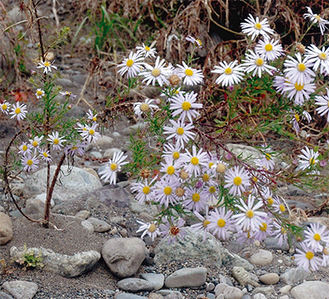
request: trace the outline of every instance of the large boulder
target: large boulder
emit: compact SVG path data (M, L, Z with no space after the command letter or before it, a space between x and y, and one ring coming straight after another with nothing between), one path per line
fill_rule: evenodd
M9 216L2 212L0 212L0 245L3 245L7 243L12 240L13 237L12 222Z

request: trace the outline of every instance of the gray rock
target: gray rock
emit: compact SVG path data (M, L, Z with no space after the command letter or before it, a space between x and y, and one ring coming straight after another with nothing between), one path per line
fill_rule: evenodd
M256 287L253 291L252 293L254 294L261 293L265 295L266 296L270 296L273 292L274 294L274 287L272 286L268 286L266 287Z
M184 262L188 259L202 260L207 262L220 268L222 264L221 256L223 249L221 242L211 235L208 236L204 243L203 240L203 234L196 234L188 231L184 239L169 245L165 239L161 240L154 250L155 254L154 260L156 264L166 264L173 261Z
M265 274L259 277L259 280L263 283L268 285L272 285L278 283L280 278L278 274L274 273L268 273L266 274Z
M82 210L80 211L74 215L76 216L74 217L80 218L85 220L90 217L90 212L86 210Z
M10 241L11 241L13 237L12 222L10 217L6 214L2 212L0 212L0 245L2 245L6 244Z
M94 231L94 227L91 222L90 222L86 220L82 220L84 221L81 221L81 225L86 229L88 233L93 233Z
M73 83L70 79L64 78L57 78L57 84L58 84L66 88L69 88L76 87L75 83Z
M165 298L168 299L179 299L183 298L181 294L182 293L175 292L173 293L172 293L166 296Z
M101 153L97 151L91 151L90 154L91 156L97 159L101 159L103 157Z
M10 252L10 256L15 259L23 257L26 252L30 252L36 256L40 255L42 258L43 269L50 272L60 275L64 277L75 277L81 275L89 270L97 263L101 256L99 252L93 250L84 252L77 253L73 255L65 255L57 253L49 249L46 249L42 247L38 248L27 248L25 251L25 247L11 247Z
M164 283L164 276L163 274L147 273L142 273L140 276L144 279L148 281L148 282L152 284L154 290L159 290L163 287Z
M252 264L256 265L263 266L271 264L273 260L273 256L272 252L265 250L260 249L259 252L256 253L251 256L250 261Z
M329 299L329 284L325 282L317 281L307 281L295 287L291 290L291 294L294 298L295 299Z
M136 295L129 293L120 293L115 295L115 299L148 299L147 297L143 296Z
M223 299L241 299L243 296L244 295L242 291L239 289L238 288L229 286L230 285L220 283L216 286L215 291L216 298L217 298L221 295L224 295Z
M254 299L267 299L267 298L264 294L260 293L258 293L254 295L253 298Z
M107 241L104 245L102 249L102 256L105 262L115 276L122 278L128 277L134 275L138 270L140 266L145 258L145 251L146 253L145 243L141 239L137 238L114 238Z
M3 299L13 299L13 297L1 291L0 292L0 298Z
M266 248L276 250L283 250L287 251L289 250L289 246L287 241L285 239L282 244L283 245L279 245L278 243L278 239L271 237L269 237L265 239L264 243Z
M1 285L4 289L15 297L15 299L32 299L36 293L38 289L38 285L36 283L25 281L17 280L15 281L11 281L5 282Z
M96 141L95 146L105 147L109 147L112 142L113 142L113 138L112 138L108 136L103 136L101 137Z
M133 135L136 134L139 130L143 130L146 126L146 123L137 123L137 124L130 126L124 129L122 133L127 136L131 135L132 133Z
M292 285L299 281L300 281L307 278L307 277L311 274L303 269L304 268L299 267L297 268L291 268L287 270L280 276L280 280L286 284Z
M45 206L47 194L45 193L41 193L36 196L31 198L27 200L25 208L25 212L28 214L32 215L33 214L43 214L45 210ZM55 207L55 203L54 199L51 199L51 207ZM57 202L62 200L57 198Z
M112 159L115 152L121 152L121 149L117 148L110 148L108 149L104 152L103 157L106 158ZM102 170L101 168L100 170Z
M70 200L87 192L89 193L97 189L102 187L100 180L95 176L83 169L75 167L71 167L68 169L67 167L63 166L60 173L59 178L56 185L55 185L53 197L57 197L61 198L65 201ZM43 193L46 189L46 177L47 169L45 168L29 175L25 181L24 188L20 191L27 197L32 197L36 193ZM51 177L52 177L57 166L53 165L51 167Z
M254 148L250 146L238 144L226 144L226 147L237 156L238 156L242 159L248 159L248 161L252 162L256 159L261 158L262 155L261 152Z
M279 299L290 299L288 295L285 295L278 298Z
M283 286L283 287L279 289L279 293L284 294L288 293L291 289L292 287L290 285L287 285Z
M146 280L138 278L126 278L122 280L120 280L117 284L118 288L125 291L134 292L146 291L150 291L154 290L153 285L149 282Z
M253 275L245 270L244 268L240 267L234 267L232 270L232 274L234 278L238 281L240 285L244 286L249 284L254 286L257 287L259 286L258 280L257 276Z
M95 232L105 232L111 229L111 226L106 222L102 220L92 217L88 218L87 221L91 223L93 227Z
M149 297L148 299L163 299L164 297L160 294L155 293L151 293L150 292Z
M225 247L222 252L222 263L227 267L233 268L234 267L243 267L244 269L249 271L254 269L254 266L251 264L245 259L234 253L232 253L228 250Z
M192 287L201 286L205 284L207 275L207 268L203 267L198 267L196 268L184 268L176 271L172 274L167 277L165 281L165 286L169 288L188 287Z
M183 296L181 292L177 291L162 289L164 290L160 290L155 293L160 294L166 298L170 298L174 299L172 298L178 299L183 298Z

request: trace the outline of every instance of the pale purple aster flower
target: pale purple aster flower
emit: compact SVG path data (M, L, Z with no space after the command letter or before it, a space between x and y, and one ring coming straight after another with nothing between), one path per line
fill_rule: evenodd
M308 247L306 243L302 241L301 245L302 249L301 251L299 248L296 248L296 254L294 255L297 265L303 267L304 271L309 271L310 268L314 271L318 270L319 266L321 266L322 262L321 258L315 256L315 253L313 249Z
M17 118L17 121L23 120L26 117L27 109L25 104L22 104L22 105L18 102L15 103L17 104L13 104L10 112L11 118Z
M121 166L122 166L128 163L128 161L124 161L127 157L127 156L123 154L125 153L121 151L122 152L115 152L113 156L113 159L110 159L106 165L105 169L99 172L100 178L102 181L103 179L105 183L108 179L110 184L116 184L117 172L121 171Z
M181 154L181 162L185 163L186 167L186 171L191 174L192 173L196 176L200 175L201 170L201 166L207 166L208 164L208 156L206 152L203 152L202 147L197 153L196 147L194 144L192 147L192 153L191 153L187 150L186 149L186 153Z
M202 48L202 43L200 39L197 39L193 37L190 35L188 35L185 39L193 44L195 44L200 48Z
M135 114L139 117L141 117L142 113L146 113L151 112L152 115L154 109L158 109L159 108L156 104L152 104L156 101L153 99L145 99L145 101L143 102L138 102L134 103L134 110Z
M265 18L261 21L260 22L259 17L254 18L250 13L248 17L244 23L243 21L240 25L242 29L242 32L252 37L250 38L253 40L259 35L263 35L261 36L267 37L274 34L274 30L270 28L267 18Z
M62 92L60 90L59 94L63 96L72 100L76 98L78 96L76 95L75 95L71 92L68 91Z
M272 235L273 235L275 239L278 239L278 245L281 247L284 241L286 242L288 238L287 231L282 225L275 220L273 222L273 226L274 226Z
M259 240L260 242L264 241L267 237L272 235L273 226L272 223L272 219L268 217L263 218L262 216L262 224L260 225L258 230L254 232L254 236L253 234L254 239Z
M165 139L169 140L173 138L176 142L176 146L179 146L180 149L183 149L185 146L189 141L189 140L193 140L195 136L195 133L191 131L194 127L192 123L187 124L182 121L177 122L171 119L169 120L172 126L165 126L163 127L164 131L163 133L167 135L170 135Z
M179 120L185 121L187 117L192 124L193 122L193 118L199 116L200 114L194 109L200 109L204 106L200 103L196 103L197 97L197 93L191 92L187 93L183 94L185 95L179 94L172 97L170 106L169 110L175 110L171 113L173 117L179 115Z
M250 186L250 181L249 183L250 176L243 168L238 166L233 166L235 167L230 169L225 172L225 183L224 188L230 188L229 193L229 194L242 196L240 195L247 190L245 189Z
M322 49L321 50L313 44L312 44L306 48L306 51L305 56L308 57L310 62L314 63L313 68L314 72L315 71L319 68L320 68L320 73L323 74L329 73L329 48L322 47Z
M184 227L186 221L181 218L180 217L177 221L172 216L169 222L167 218L165 218L165 223L160 225L160 229L161 233L163 236L168 238L168 244L170 244L174 243L179 240L184 238L188 229L189 228Z
M202 216L199 212L195 211L194 212L195 215L201 222L191 225L189 229L193 232L196 233L204 232L203 233L203 242L205 242L207 235L209 231L209 224L210 224L208 212L209 210L207 206L206 211L206 215L204 216Z
M325 226L321 225L318 223L311 223L310 225L305 232L305 238L304 242L311 248L316 252L320 251L321 252L324 248L320 243L320 242L329 243L329 233L326 228Z
M119 71L118 69L118 73L122 76L124 76L127 72L127 78L132 78L137 76L143 69L143 62L144 58L141 54L140 52L136 53L130 52L129 57L124 59L122 63L118 65Z
M239 230L236 236L236 241L240 244L249 245L253 244L255 240L254 237L254 233L250 231L245 231Z
M40 148L39 151L39 155L43 161L47 162L51 162L52 161L51 156L49 150Z
M277 90L275 91L282 93L280 94L284 94L285 93L284 88L284 83L289 81L288 80L286 77L280 76L276 75L278 76L274 76L273 85L273 87Z
M314 24L318 24L318 25L320 29L321 34L324 35L324 31L327 29L326 25L329 25L329 22L326 20L322 18L317 14L314 14L311 8L310 7L306 7L306 8L308 12L304 14L304 18L309 18L313 25Z
M205 193L202 189L199 189L188 186L186 189L185 199L182 204L186 209L195 211L199 212L205 209L207 204Z
M201 70L199 70L189 67L183 60L182 64L184 65L177 65L177 71L179 76L182 77L183 81L183 84L188 85L196 85L200 83L202 83L204 77Z
M262 224L262 217L267 217L267 214L265 212L257 211L259 208L263 207L263 201L258 201L254 206L255 198L253 195L249 195L247 205L241 197L240 200L240 204L235 205L242 213L237 214L232 216L232 219L235 219L236 226L238 226L241 230L246 231L256 231Z
M242 65L245 69L244 68L245 73L249 73L252 72L252 76L253 76L257 75L260 79L262 76L263 72L267 72L269 75L273 75L273 71L277 70L276 69L276 68L272 66L267 64L266 59L264 55L255 53L251 50L248 50L248 53L246 53L246 59L244 60Z
M287 96L290 100L294 99L295 104L300 106L304 104L304 101L306 101L310 99L310 94L315 92L316 87L316 83L306 82L303 84L293 83L289 82L285 82L284 85L283 92L287 92Z
M135 232L138 233L142 232L141 239L143 239L145 235L148 235L151 239L153 242L155 238L161 234L157 224L156 222L151 222L147 223L141 222L143 221L136 220L141 226L140 225L139 229Z
M32 139L29 139L29 141L32 149L33 147L36 153L37 149L38 150L41 144L41 140L42 140L44 136L39 136L41 137L36 136Z
M97 121L97 113L96 113L90 109L89 108L87 112L86 115L87 113L87 118L92 121L95 122Z
M131 186L131 190L134 194L135 192L137 193L135 196L135 197L139 204L143 204L145 202L150 202L152 198L151 197L153 193L154 187L153 188L153 183L156 181L157 177L154 177L149 183L147 179L146 179L142 182L132 183Z
M259 54L264 55L265 59L272 61L276 59L282 55L283 53L283 49L281 44L279 44L279 40L270 39L269 37L266 37L262 40L260 39L257 44L255 48L255 52Z
M43 68L43 73L47 74L47 73L52 71L52 69L58 70L57 69L57 67L50 62L48 61L44 61L46 62L41 61L40 63L39 61L37 68Z
M42 99L40 98L44 97L45 93L44 90L43 90L39 88L39 90L38 88L35 94L35 95L37 99Z
M305 148L301 150L301 153L303 154L298 155L299 161L298 159L299 165L296 170L304 170L308 168L314 167L319 161L319 159L318 161L319 153L314 151L313 149L309 149L306 145Z
M142 46L136 46L137 54L140 55L144 56L145 58L150 57L155 58L156 50L157 49L144 45L146 44L142 43Z
M38 167L39 161L36 156L26 155L24 156L23 156L21 160L24 171L28 172L36 170Z
M162 157L164 158L168 157L172 157L174 160L178 160L180 157L181 152L180 151L181 148L179 144L165 143L164 146L164 148L162 152Z
M282 214L286 211L286 207L282 199L277 196L275 196L273 197L274 201L273 208L275 212L279 213L277 214Z
M180 160L175 160L171 157L165 157L164 160L164 162L161 162L161 165L160 172L164 173L163 176L163 177L168 176L172 176L176 178L178 178L179 174L178 171L181 166L181 164Z
M179 181L177 179L173 179L173 178L168 176L166 177L162 177L161 180L156 182L154 186L154 197L153 201L159 203L167 208L170 204L173 205L177 204L177 199L175 193L175 189L179 187L180 185Z
M230 237L229 231L235 230L234 229L234 222L232 218L232 216L233 212L231 210L227 211L226 211L224 207L219 207L221 208L217 208L210 212L209 220L210 222L208 226L211 233L216 236L220 239L222 240L226 240Z
M169 81L167 79L171 70L166 67L166 62L163 58L160 62L160 58L159 55L156 59L154 66L147 63L144 63L145 71L139 73L139 75L144 77L143 82L146 82L146 85L150 85L150 84L154 86L157 82L161 88L164 84L168 85Z
M327 114L327 122L329 122L329 90L327 87L326 89L327 91L327 95L321 96L316 96L315 99L315 104L319 106L319 107L316 108L316 112L321 116L325 116L323 115Z
M49 141L51 143L53 150L61 150L61 149L64 145L63 146L63 142L67 141L63 138L65 137L59 137L59 133L56 131L57 132L52 132L52 133L48 135L47 141Z
M27 155L31 155L32 151L31 152L32 145L27 143L28 142L24 142L20 145L19 149L18 154L24 155L22 156L29 154Z
M4 100L0 105L0 109L3 113L7 114L10 112L8 112L10 107L10 103L9 102Z
M97 130L98 124L96 123L94 123L90 126L87 125L82 128L83 129L79 128L81 137L89 143L96 143L96 141L102 136L95 130ZM79 123L78 124L79 126Z
M244 72L244 68L242 65L238 65L237 66L238 62L237 60L233 61L228 64L227 62L223 61L219 63L219 66L214 66L214 70L210 72L213 73L220 74L218 78L215 80L216 84L221 84L223 87L228 86L232 86L239 83L243 80Z

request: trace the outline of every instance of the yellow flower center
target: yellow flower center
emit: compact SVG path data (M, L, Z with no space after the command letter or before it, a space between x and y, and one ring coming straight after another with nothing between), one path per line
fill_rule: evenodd
M224 72L226 75L231 75L233 72L232 68L228 67L227 67Z
M191 164L196 165L200 164L199 163L199 159L196 157L192 157L191 160Z
M254 211L250 210L248 210L248 212L247 210L245 214L247 218L253 218L254 216Z
M200 195L198 193L194 193L192 196L193 203L194 202L196 202L200 201Z
M207 227L210 223L210 221L206 219L203 221L203 227Z
M6 110L8 108L7 104L4 104L1 106L3 110Z
M316 162L314 158L315 157L311 157L309 161L309 163L311 166L315 164Z
M112 171L116 171L118 169L118 165L116 163L112 163L110 164L110 168Z
M40 90L37 90L37 95L40 96L44 93Z
M321 238L320 234L316 233L313 238L315 238L313 239L318 242L322 239Z
M48 156L49 155L45 152L43 152L43 155L46 159Z
M49 62L45 62L44 65L45 67L49 67L50 65L50 63Z
M205 182L209 181L210 177L209 174L205 173L204 175L203 173L202 180Z
M268 205L271 205L269 206L273 205L274 201L275 200L271 197L270 196L267 200Z
M262 58L258 58L255 60L255 64L258 66L262 66L264 64L264 60Z
M18 114L22 111L21 110L20 108L16 108L14 112L17 114Z
M90 135L94 135L95 133L96 132L92 129L90 129L89 132Z
M265 51L269 52L273 50L273 48L272 44L266 44L265 47Z
M95 116L93 116L92 120L96 122L97 121L97 117Z
M59 138L58 140L57 138L53 140L53 143L56 145L60 144L59 143Z
M281 212L285 212L285 210L286 210L284 205L282 204L280 204L279 208Z
M210 186L208 190L210 194L211 193L215 193L216 191L216 187L214 186Z
M304 85L301 85L297 83L296 82L294 86L297 91L300 91L304 89Z
M150 47L147 46L146 45L144 49L147 51L150 51Z
M257 183L258 179L257 177L253 176L252 180L256 183Z
M188 111L191 107L191 103L186 101L182 103L182 108L184 111Z
M23 151L26 151L28 149L27 145L23 145L22 148Z
M178 127L176 131L178 135L183 135L184 133L184 129L182 127Z
M266 153L265 156L268 161L271 160L271 155L268 153Z
M304 63L299 63L297 66L297 70L300 72L304 72L306 69L306 67Z
M148 231L152 233L157 229L157 228L155 224L153 223L149 225L151 226L148 228Z
M33 160L29 159L28 161L27 159L27 165L32 166L33 164Z
M226 169L226 166L222 163L218 163L217 167L216 168L216 172L220 173L224 173Z
M200 39L196 39L197 44L200 46L202 46L202 43Z
M297 122L299 122L300 118L298 114L295 114L294 116ZM329 103L329 102L328 101L328 103Z
M319 23L321 21L321 17L319 15L315 14L314 17Z
M191 77L192 75L193 77L193 71L190 69L186 69L185 72L186 75Z
M306 251L305 257L309 260L313 259L314 255L314 253L309 251L307 253Z
M33 147L37 147L38 145L38 140L37 142L36 140L32 142L32 145Z
M209 162L208 165L209 169L211 169L211 167L215 164L213 162Z
M235 177L233 181L233 183L237 186L241 185L242 181L242 178L240 177Z
M154 77L158 77L161 73L160 69L156 68L154 68L151 73Z
M264 221L264 223L262 223L261 227L260 225L260 230L264 232L267 230L267 225Z
M255 29L257 30L261 30L262 29L262 25L260 23L256 23L254 26Z
M175 160L176 160L180 157L180 153L178 152L173 152L173 154L172 155ZM177 133L179 134L178 131Z
M127 66L130 67L134 64L134 61L132 59L128 59L126 63Z
M326 53L322 52L318 54L318 57L322 60L327 60L328 57L327 57Z
M140 110L144 112L146 112L150 109L148 104L146 103L142 103L140 106Z
M172 188L168 186L166 186L163 191L165 194L166 195L170 195L172 192Z
M142 190L144 194L149 194L151 189L150 188L149 186L144 186Z
M172 175L175 173L175 168L173 166L169 166L167 169L167 174Z
M224 227L226 223L227 222L223 219L220 219L217 221L217 225L220 227Z

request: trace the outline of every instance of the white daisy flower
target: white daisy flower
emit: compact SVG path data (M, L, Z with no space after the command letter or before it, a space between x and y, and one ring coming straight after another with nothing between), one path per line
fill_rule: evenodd
M10 112L11 118L17 118L17 121L23 120L26 117L27 109L25 104L22 104L22 105L18 102L15 103L17 104L13 104Z
M9 109L10 107L10 103L4 100L1 104L0 102L0 109L3 113L8 114Z
M262 226L263 220L262 218L266 218L267 216L266 212L256 211L263 206L263 202L259 201L254 205L255 200L255 196L249 195L247 205L241 197L240 200L240 205L235 205L238 209L242 211L243 212L232 216L232 219L236 219L236 225L243 231L252 231L250 232L258 231L259 227Z
M87 112L86 115L87 113L87 118L92 121L95 122L97 121L97 115L99 115L90 109L89 108Z
M130 52L129 57L124 59L122 63L118 65L119 71L118 69L118 73L122 76L124 76L127 72L127 78L132 78L137 76L143 69L143 63L144 57L137 53Z
M153 104L155 100L153 99L145 99L145 101L143 102L138 102L134 103L134 110L135 114L139 117L141 117L142 113L147 113L150 111L152 114L153 110L154 109L158 109L159 107L155 104Z
M35 150L39 149L39 148L41 144L41 140L42 140L44 136L38 137L39 136L35 136L33 139L29 139L29 141L31 145L31 147L35 149Z
M93 123L92 126L83 126L83 128L79 128L80 133L81 137L89 143L96 143L96 141L102 136L96 131L98 126L98 124L97 123ZM82 125L80 124L78 123L78 125Z
M112 159L109 159L109 160L104 170L103 170L99 172L100 178L102 180L105 182L109 180L110 185L111 184L116 184L117 172L121 171L121 166L122 166L128 163L128 161L124 161L127 157L127 156L123 154L125 153L121 151L122 152L115 152Z
M154 196L153 201L159 203L167 208L168 208L169 205L173 205L177 204L177 200L175 192L175 189L179 187L180 185L179 181L169 176L165 176L167 177L162 177L161 180L156 182L154 186Z
M201 166L203 166L207 167L208 165L208 156L206 152L202 152L202 147L197 153L196 147L194 144L192 147L192 153L190 153L187 149L186 152L181 155L181 160L182 162L187 164L185 170L189 173L194 173L195 177L199 175L201 170Z
M31 155L32 151L31 150L32 146L31 144L27 144L27 142L23 142L19 147L19 149L18 154L25 155Z
M305 232L305 238L304 242L311 248L315 251L317 251L322 252L324 248L322 244L320 242L328 243L329 241L329 233L326 228L325 226L321 225L318 223L311 223L310 225Z
M196 70L198 69L190 68L184 61L182 62L183 66L179 65L177 65L178 71L178 76L180 76L183 80L183 84L188 85L196 85L200 83L202 83L204 77L201 70Z
M23 166L24 171L28 172L36 170L38 167L39 161L36 156L26 155L24 155L21 160Z
M295 59L289 55L287 59L284 63L284 68L285 66L284 72L286 77L288 77L290 82L295 83L301 84L301 85L306 83L312 81L312 77L315 77L315 73L312 71L313 63L311 62L310 61L308 57L306 57L303 59L300 53L296 53L296 59Z
M186 40L187 41L191 42L191 43L195 44L200 48L202 48L202 43L200 39L196 39L190 35L185 38Z
M164 219L165 223L160 225L160 229L161 233L164 237L168 238L168 244L172 244L181 239L184 239L188 229L187 227L184 227L186 221L181 218L180 217L177 221L172 216L169 222L167 218Z
M318 68L320 68L320 73L323 74L328 74L329 72L329 48L325 49L323 46L321 50L313 44L306 48L306 52L305 55L309 60L312 63L314 63L313 68L314 71L317 71Z
M71 100L77 97L77 95L75 95L71 92L67 91L63 92L59 91L59 94L64 97L71 99Z
M301 245L302 249L296 248L296 254L294 255L297 265L303 267L304 271L309 271L309 267L310 268L314 271L318 270L319 266L321 266L322 262L321 258L315 256L315 252L314 249L308 247L306 243L302 241Z
M244 67L241 65L237 65L238 61L236 60L232 62L231 61L228 65L225 61L219 63L219 66L214 66L214 70L210 71L213 73L221 74L220 75L216 80L216 84L220 84L224 87L225 86L234 86L232 85L237 84L243 79L244 71Z
M184 148L185 146L189 141L189 140L193 140L195 136L195 133L191 131L195 127L191 124L186 124L182 121L177 122L173 120L169 120L172 125L172 127L166 126L163 127L164 131L164 134L171 134L165 139L169 140L173 138L175 139L176 143L176 145L180 148Z
M299 165L296 170L303 170L312 167L318 163L319 162L318 157L319 157L319 153L318 152L314 152L314 150L307 147L305 147L305 148L301 150L302 155L298 155L299 160Z
M173 117L179 115L179 120L185 121L186 116L192 124L193 118L199 116L200 114L194 109L200 109L204 106L200 103L196 103L197 97L197 93L191 92L189 93L185 93L184 95L180 94L176 95L172 97L170 106L169 110L175 110L171 113Z
M254 239L259 240L260 242L264 241L267 237L272 235L272 230L273 226L272 223L272 219L268 217L264 218L262 218L262 223L259 227L257 231L253 234Z
M42 160L46 162L50 162L52 161L50 153L47 149L39 149L39 153Z
M294 103L299 106L303 105L304 101L306 101L310 99L310 94L314 92L315 92L316 87L315 83L306 82L303 84L293 83L289 82L285 82L284 85L283 92L287 92L287 96L290 100L294 99Z
M37 99L42 99L40 98L44 97L45 93L44 90L43 90L39 88L39 90L38 88L35 94L35 95Z
M187 187L186 192L186 197L182 204L186 209L195 211L199 212L205 209L207 204L206 197L206 193L202 189L198 189L194 187Z
M275 202L274 197L273 199L273 194L270 188L266 186L264 186L260 191L260 193L261 199L262 197L270 208Z
M245 189L250 186L250 181L249 183L250 176L243 168L238 166L234 166L234 168L232 168L226 171L225 176L225 184L224 188L230 188L229 193L229 194L242 196L240 195L247 190Z
M181 157L180 156L181 151L180 153L181 148L179 144L176 141L176 144L174 145L170 143L166 143L164 146L164 149L162 153L162 157L164 158L169 157L175 159L173 160L177 160Z
M164 160L164 162L161 162L161 166L162 166L159 171L163 173L163 177L167 176L171 176L177 178L178 178L178 171L181 165L181 164L180 160L176 160L172 157L165 157Z
M308 12L304 14L304 18L309 18L312 23L314 24L318 24L319 27L322 35L324 35L324 31L328 28L325 26L329 24L329 22L328 21L322 18L318 15L313 13L312 9L310 7L306 7Z
M138 46L136 47L137 53L137 54L142 55L146 58L149 57L155 58L156 50L157 49L144 45L146 44L142 43L142 46Z
M273 227L273 232L272 237L273 235L275 239L278 239L278 245L281 246L282 246L283 242L286 242L288 238L287 230L282 226L282 222L280 225L276 219L273 223L274 229Z
M140 225L139 229L135 232L138 233L142 232L141 238L143 239L145 235L148 235L151 239L153 242L155 238L161 234L157 224L156 222L151 222L147 223L141 222L143 221L136 220L141 226Z
M248 17L244 22L241 23L242 32L252 37L250 38L253 40L259 35L261 35L268 38L269 34L272 35L275 33L274 30L270 28L267 18L265 18L261 21L259 21L259 17L254 18L250 13Z
M273 86L276 90L276 91L281 93L282 94L286 93L283 91L284 87L284 83L289 81L286 79L288 78L281 76L274 76L273 85Z
M231 210L227 211L226 211L224 207L219 207L221 208L216 208L212 211L210 213L208 220L210 222L208 226L212 234L222 240L226 240L230 237L229 232L234 230L234 222L232 218L232 216L233 212Z
M52 145L53 150L61 150L61 149L63 146L63 142L67 141L63 138L65 137L59 137L59 133L56 131L57 132L53 132L47 136L50 137L47 139Z
M47 73L52 71L52 69L58 70L56 69L58 68L48 61L44 61L46 62L41 61L40 63L39 61L37 68L44 68L43 73L47 74Z
M154 66L152 66L146 63L144 63L144 67L147 69L139 74L140 76L144 76L143 82L146 82L146 86L150 84L155 86L156 82L161 86L165 85L163 84L168 84L169 82L167 78L170 71L167 67L165 67L166 62L163 58L160 62L160 57L158 56L155 62Z
M132 183L131 186L131 190L133 193L136 192L138 193L135 196L135 197L139 204L143 204L145 202L150 202L151 200L152 193L154 189L153 184L156 181L157 177L155 177L149 183L147 179L143 182Z
M316 96L315 99L315 104L320 106L316 108L316 112L321 116L325 116L323 115L327 114L327 122L329 122L329 89L327 88L326 87L327 93L327 95L325 96Z
M269 75L273 75L273 71L277 70L276 69L275 67L271 66L266 63L265 56L260 54L255 53L251 50L250 49L246 55L246 60L243 60L243 62L242 66L245 67L245 71L246 73L253 72L251 76L255 76L257 74L260 79L262 75L262 74L265 70Z
M189 228L191 232L198 233L203 232L203 242L206 240L208 232L209 232L209 224L210 224L208 212L208 210L210 209L206 208L206 212L204 216L199 213L196 211L193 212L194 214L200 221L199 223L193 224Z
M265 37L264 40L259 40L255 48L255 52L259 54L264 56L266 60L272 61L276 59L282 55L283 53L283 49L281 44L278 44L280 40L276 40Z

